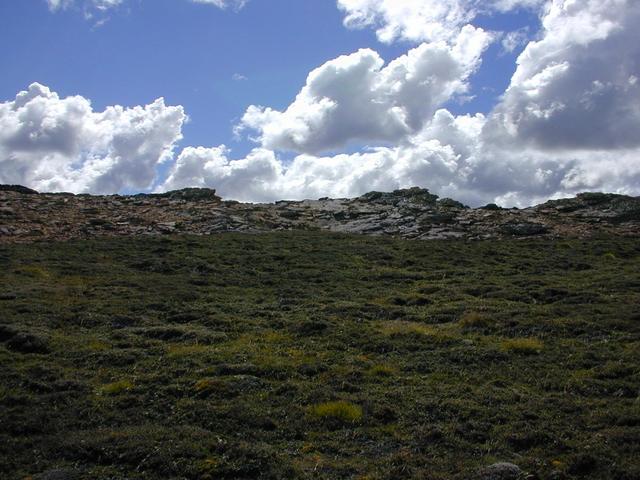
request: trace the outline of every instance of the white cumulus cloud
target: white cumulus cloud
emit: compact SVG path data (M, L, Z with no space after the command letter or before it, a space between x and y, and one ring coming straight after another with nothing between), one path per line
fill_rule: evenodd
M350 28L374 27L380 41L388 43L398 40L405 40L414 42L431 41L450 41L456 38L460 30L482 13L504 12L518 8L536 8L541 6L546 0L401 0L337 0L338 7L345 12L344 24Z
M549 6L547 15L543 18L543 29L540 40L529 43L518 59L517 69L500 105L496 109L491 127L495 134L512 143L518 148L527 145L542 149L613 150L640 147L640 85L637 80L640 76L640 39L637 28L640 18L640 3L634 0L554 0Z
M274 193L280 193L281 178L283 173L283 167L274 152L262 149L255 149L246 158L235 160L229 159L229 150L223 145L218 147L209 148L201 147L187 147L179 155L167 179L159 189L160 191L192 187L209 187L214 188L226 198L242 201L272 201L276 199Z
M573 195L580 192L598 190L636 195L640 194L640 164L637 150L629 150L612 157L608 151L566 152L546 152L533 149L509 150L487 142L484 132L489 120L483 115L454 116L446 110L439 110L422 130L406 138L396 146L378 147L355 153L326 156L302 154L286 162L275 152L258 147L244 158L234 159L226 147L202 148L187 148L181 153L167 180L158 187L159 191L195 186L215 188L224 198L246 201L273 201L281 199L317 198L327 196L338 198L358 196L372 190L388 191L417 185L475 206L492 202L508 206L524 206L558 197Z
M141 190L150 188L156 177L156 168L159 163L171 159L174 144L182 138L181 129L186 117L181 107L166 106L162 98L149 105L126 108L119 106L108 107L102 112L94 112L88 99L80 96L61 98L45 86L35 83L25 91L20 92L13 101L0 103L0 183L19 183L44 191L61 191L111 193L129 189Z
M250 106L241 121L238 131L251 130L257 132L257 139L264 148L312 153L317 153L345 146L356 141L372 141L395 142L419 130L440 106L453 97L468 92L467 80L480 64L481 55L491 41L491 35L481 29L466 25L452 46L442 42L424 43L386 65L377 52L367 49L331 60L310 73L304 86L292 104L283 112L268 107Z

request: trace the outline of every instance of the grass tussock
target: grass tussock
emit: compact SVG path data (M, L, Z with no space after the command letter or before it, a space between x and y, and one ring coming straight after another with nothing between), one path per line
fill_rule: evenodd
M134 384L129 380L122 380L103 385L98 389L98 393L102 395L112 396L127 392L134 388Z
M464 328L487 328L493 326L494 322L486 315L474 311L470 311L464 313L459 320L459 325Z
M345 423L353 424L358 422L362 419L363 415L362 407L346 401L334 401L332 402L321 403L313 406L309 409L309 413L312 418L323 420L336 420Z
M382 334L389 337L403 337L407 336L414 337L418 337L433 342L448 342L455 339L454 335L448 330L442 327L413 322L403 321L391 321L383 324L380 329Z
M501 349L506 352L524 355L536 355L541 353L544 348L544 344L541 340L534 338L518 338L501 341Z
M369 375L376 377L394 377L398 372L397 368L389 365L373 365L368 371Z

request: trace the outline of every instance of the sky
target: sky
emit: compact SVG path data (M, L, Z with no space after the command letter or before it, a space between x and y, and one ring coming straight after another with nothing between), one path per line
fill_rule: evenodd
M419 186L474 206L492 202L507 206L524 206L585 191L605 191L640 196L640 35L634 27L640 20L639 0L5 0L0 3L0 128L0 183L22 184L38 190L99 194L157 192L187 187L214 187L223 198L253 202L326 197L353 197L372 191Z

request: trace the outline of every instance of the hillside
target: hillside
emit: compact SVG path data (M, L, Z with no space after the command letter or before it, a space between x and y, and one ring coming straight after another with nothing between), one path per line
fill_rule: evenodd
M0 192L3 234L0 255L0 478L25 480L290 479L430 479L435 480L640 479L640 315L640 252L636 198L590 193L524 210L471 209L420 190L368 195L359 199L251 205L223 202L208 190L187 190L157 196L107 197L37 194L13 189ZM376 230L363 227L384 216L388 223ZM373 233L363 236L322 230Z

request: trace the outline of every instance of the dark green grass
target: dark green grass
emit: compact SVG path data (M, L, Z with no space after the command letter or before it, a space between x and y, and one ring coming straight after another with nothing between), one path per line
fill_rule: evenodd
M637 239L606 238L580 241L419 242L314 233L283 234L102 240L0 247L0 473L1 478L20 479L54 468L79 470L83 478L142 479L212 479L291 478L338 479L468 478L477 468L499 461L512 461L539 478L638 479L640 472L640 245ZM321 414L328 406L341 406L335 414Z

